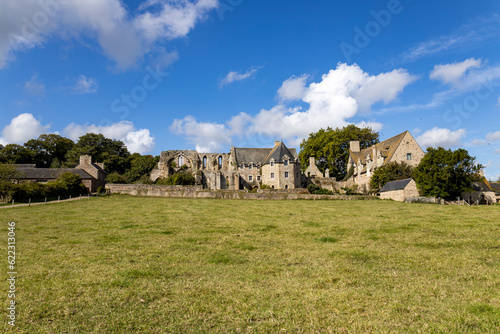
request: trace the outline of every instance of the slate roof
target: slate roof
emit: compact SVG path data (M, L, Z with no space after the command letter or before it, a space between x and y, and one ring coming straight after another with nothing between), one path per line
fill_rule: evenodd
M407 179L399 180L386 183L380 192L385 192L389 191L402 190L409 184L412 179L410 178Z
M24 168L20 167L22 168L17 168L17 170L20 174L16 179L38 179L42 180L57 179L61 175L66 172L70 172L74 174L78 175L84 179L93 179L93 177L83 170L74 168Z
M293 159L295 158L294 154L285 146L283 142L279 143L281 144L276 145L265 159L263 164L271 163L270 162L272 158L276 163L283 163L283 159L285 155L289 157L287 158Z
M234 148L236 162L238 165L247 163L252 162L258 164L263 164L276 148ZM279 146L283 145L288 152L290 158L297 159L297 154L296 149L288 149L282 142Z
M247 163L251 162L256 163L262 163L270 153L272 149L268 148L234 148L236 162L238 165Z
M500 182L490 182L489 185L490 183L490 188L497 193L500 193Z
M383 166L389 163L397 148L405 136L410 131L406 131L402 133L388 139L379 143L374 145L381 153L381 155L385 158L384 161ZM377 158L372 156L372 148L370 147L365 149L361 149L360 152L351 152L350 150L350 155L354 163L358 163L357 162L359 158L364 165L369 155L371 159L373 161Z

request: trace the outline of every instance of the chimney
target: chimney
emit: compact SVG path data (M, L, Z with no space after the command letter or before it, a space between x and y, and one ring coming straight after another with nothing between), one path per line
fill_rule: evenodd
M92 160L92 157L88 155L84 155L80 156L80 165L89 164L91 164Z
M275 147L281 144L281 141L274 141L274 147Z
M315 166L315 157L309 157L309 166Z
M350 151L354 153L360 152L360 145L359 141L351 141L349 142L350 146Z

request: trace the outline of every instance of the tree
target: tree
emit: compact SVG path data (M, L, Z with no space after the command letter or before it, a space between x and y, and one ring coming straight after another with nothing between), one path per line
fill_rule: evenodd
M0 152L0 162L14 164L31 164L35 163L35 152L32 150L17 144L7 144Z
M370 180L370 189L373 191L377 191L381 189L387 182L404 179L411 178L413 173L413 168L404 161L400 163L396 162L392 162L384 166L377 168L374 172Z
M129 180L133 182L139 179L143 176L149 176L151 172L156 166L159 160L159 157L153 157L152 155L148 155L142 156L138 153L134 153L130 158L130 162L131 166L129 170L127 170L126 174Z
M112 168L106 166L106 159L110 159L110 156L117 156L121 158L127 158L130 154L125 145L122 141L107 138L101 134L88 133L80 137L78 141L72 149L67 154L67 165L71 167L78 165L80 156L83 155L91 155L95 162L105 162L105 170L108 172L114 172Z
M300 145L301 150L299 156L299 158L304 171L309 164L309 157L315 157L318 168L324 173L327 168L330 170L330 176L335 177L339 180L343 179L348 173L347 169L349 156L350 141L359 141L361 149L367 148L379 142L379 134L369 128L360 128L354 125L349 125L341 129L337 128L334 130L330 128L322 129L315 133L311 133L306 141L304 139Z
M32 139L25 143L24 147L34 152L34 159L37 166L44 168L51 167L53 161L56 160L55 165L60 165L60 162L64 161L67 153L69 151L73 148L75 144L72 140L56 134L42 134L36 139Z
M481 179L479 172L483 167L479 164L475 164L475 157L471 157L466 149L458 149L454 151L438 147L437 149L433 148L428 148L426 154L414 171L413 177L415 180L419 189L424 196L431 196L440 197L448 199L455 199L463 193L472 190L472 183Z

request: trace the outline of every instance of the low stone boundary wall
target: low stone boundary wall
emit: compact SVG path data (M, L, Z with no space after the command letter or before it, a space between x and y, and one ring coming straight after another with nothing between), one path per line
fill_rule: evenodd
M201 186L171 186L149 185L139 185L107 184L106 188L110 194L123 194L143 196L162 197L195 198L230 199L278 200L296 200L300 199L311 200L378 200L378 198L373 196L358 196L336 195L318 195L278 192L252 193L241 191L204 191ZM177 187L175 188L167 188L169 187Z

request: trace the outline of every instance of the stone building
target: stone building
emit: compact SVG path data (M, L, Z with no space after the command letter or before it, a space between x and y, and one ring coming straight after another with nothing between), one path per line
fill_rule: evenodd
M13 182L20 183L45 183L57 180L60 176L66 172L69 172L77 175L81 177L83 183L89 192L96 192L98 187L104 186L107 174L104 170L104 165L101 163L92 163L92 157L87 155L85 156L80 156L80 162L78 166L74 168L38 168L33 164L26 164L16 165L16 169L19 174Z
M356 185L360 188L369 189L369 183L374 170L379 167L385 166L391 162L404 162L413 167L418 165L425 154L419 145L408 130L402 133L365 149L360 149L360 145L359 141L351 141L350 145L348 165L348 169L353 169L353 174L349 182Z
M230 153L200 153L194 150L177 150L165 151L161 153L158 167L151 172L151 180L155 181L159 178L166 178L176 173L183 172L193 173L198 183L202 184L204 188L215 190L229 189L234 190L259 188L264 184L277 189L291 189L301 187L300 163L295 149L288 149L283 143L278 141L273 148L241 148L231 147Z
M386 183L380 192L380 199L391 199L397 201L404 202L406 198L415 197L419 197L419 192L417 188L416 183L413 179L409 178L407 179L399 180Z
M470 204L489 204L500 203L500 183L496 183L490 182L485 179L479 182L474 182L472 185L473 190L465 193L461 194L462 199L466 200Z

